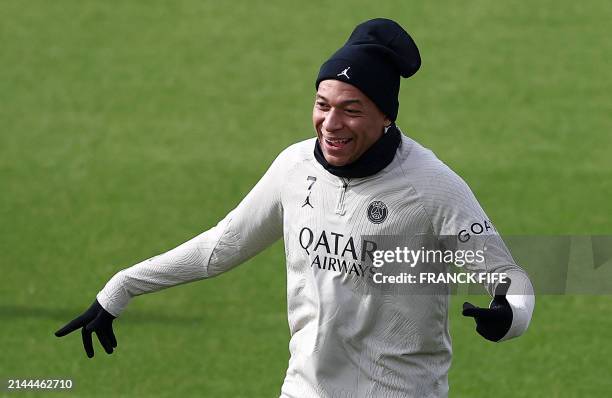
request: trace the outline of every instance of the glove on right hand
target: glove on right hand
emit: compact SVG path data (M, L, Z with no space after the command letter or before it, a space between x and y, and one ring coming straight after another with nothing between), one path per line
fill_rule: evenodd
M107 354L111 354L117 346L117 341L112 328L112 323L115 317L106 311L96 299L91 306L82 314L54 333L58 337L62 337L74 331L79 328L81 328L82 339L84 348L87 355L91 359L94 355L93 343L91 335L95 332L100 342Z

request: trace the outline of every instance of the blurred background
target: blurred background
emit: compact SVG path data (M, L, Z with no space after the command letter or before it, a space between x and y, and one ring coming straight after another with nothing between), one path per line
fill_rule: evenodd
M423 56L422 70L402 84L398 124L405 133L431 149L467 181L501 234L610 234L612 218L612 41L610 35L612 4L608 1L399 1L303 2L281 1L27 1L3 0L0 4L0 319L1 378L73 378L75 388L64 396L169 397L278 397L289 357L283 242L223 276L136 298L115 324L119 349L108 357L96 342L96 358L86 359L78 332L58 340L52 333L90 305L96 294L116 271L174 247L216 224L249 191L282 148L314 135L311 120L315 77L322 62L345 42L355 25L376 16L395 19L413 36ZM450 377L450 397L603 397L612 389L611 296L538 296L531 328L521 339L492 345L475 333L473 321L459 314L464 297L452 297L451 321L454 355ZM482 295L473 302L486 306L489 300ZM0 397L18 394L0 389Z

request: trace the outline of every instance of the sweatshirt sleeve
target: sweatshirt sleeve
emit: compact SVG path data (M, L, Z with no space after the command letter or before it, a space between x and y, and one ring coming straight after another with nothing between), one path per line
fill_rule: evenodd
M280 190L287 166L287 150L279 155L261 179L236 208L232 211L214 227L171 250L120 271L111 278L97 296L99 303L112 315L119 316L133 296L157 291L173 286L215 276L227 271L247 260L278 240L282 235L282 223L283 213Z
M467 184L457 175L449 169L445 167L429 180L428 193L425 198L425 207L432 221L434 232L441 240L444 247L449 249L475 252L482 249L482 261L474 261L463 265L467 270L477 273L505 273L512 281L506 297L512 309L513 315L512 325L502 340L506 340L520 335L525 332L530 322L535 303L534 291L530 280L526 272L516 263L492 222L485 213ZM492 297L494 295L496 284L488 284L484 286Z

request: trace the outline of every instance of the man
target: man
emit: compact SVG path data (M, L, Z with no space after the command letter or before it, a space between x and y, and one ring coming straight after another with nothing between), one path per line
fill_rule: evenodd
M505 272L512 283L486 283L489 293L497 293L489 308L477 308L466 302L463 315L475 317L478 332L489 340L500 341L520 335L528 326L535 301L527 275L516 265L467 185L430 151L401 133L394 122L397 116L400 76L407 78L418 71L421 61L415 42L395 21L376 18L358 25L344 46L322 65L317 78L313 122L318 137L292 145L280 154L250 193L218 225L172 250L118 272L99 293L90 309L55 333L60 337L80 327L87 356L94 356L91 335L94 331L108 354L117 346L111 323L122 312L132 297L191 281L212 277L234 268L283 236L286 250L288 305L291 357L281 392L282 397L439 397L448 395L447 375L451 358L451 344L448 329L448 294L401 291L375 285L372 281L375 270L370 264L375 252L384 245L384 237L405 237L417 248L429 241L436 248L487 249L486 262L469 264L470 271L482 273Z

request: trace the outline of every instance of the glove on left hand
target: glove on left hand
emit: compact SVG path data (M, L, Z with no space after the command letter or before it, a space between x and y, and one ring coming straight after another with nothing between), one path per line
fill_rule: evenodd
M506 294L511 282L508 278L508 281L497 286L494 299L488 308L480 308L475 306L468 302L464 302L463 307L462 315L474 318L477 326L476 331L487 340L497 342L505 336L511 327L513 318L512 310L506 298Z

